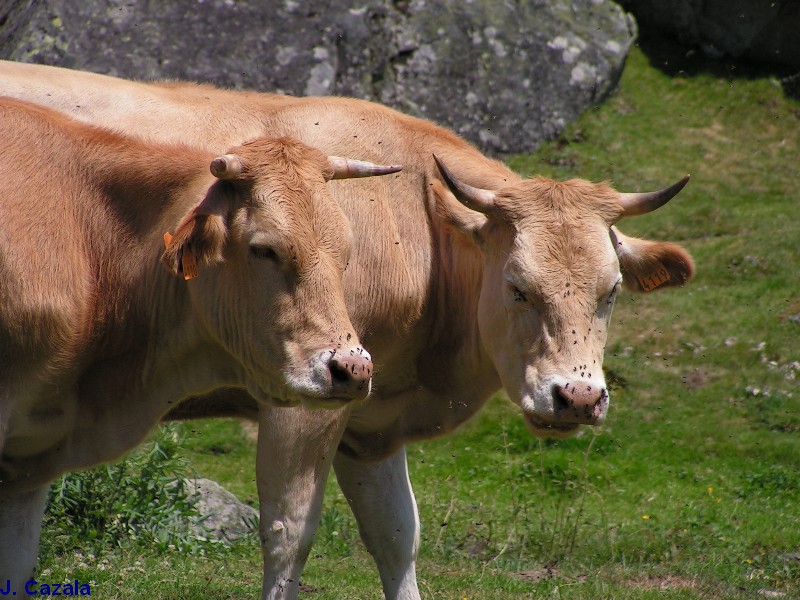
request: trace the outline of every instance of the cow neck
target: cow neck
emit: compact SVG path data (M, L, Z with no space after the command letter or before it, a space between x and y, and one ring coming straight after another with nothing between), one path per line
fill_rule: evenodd
M93 178L104 191L105 203L91 219L91 253L97 267L97 296L105 301L96 303L93 319L104 331L105 346L98 349L108 362L118 355L131 367L135 387L142 386L140 392L175 400L190 394L204 392L220 378L220 367L230 363L219 355L201 323L193 314L188 286L193 284L171 274L160 262L164 232L173 231L178 223L204 196L215 180L207 168L213 156L184 147L151 145L127 140L121 148L112 142L97 146L92 160ZM234 373L225 373L225 379L236 380Z
M485 266L482 253L474 244L459 233L451 230L435 214L431 216L431 227L436 250L433 254L432 277L433 284L426 304L429 308L431 323L425 355L419 362L419 374L426 387L440 394L450 396L458 394L461 402L481 403L489 393L500 387L498 376L491 360L484 350L479 331L477 314Z
M431 248L428 285L423 304L424 309L406 342L413 348L414 376L398 387L387 389L382 372L376 373L375 390L371 399L362 405L354 407L339 448L340 452L357 460L381 460L396 452L404 443L444 435L464 422L479 410L492 391L500 387L499 379L481 343L477 321L477 312L484 266L480 251L454 232L448 231L434 210L432 198L427 198ZM402 357L385 367L390 373L404 368L406 359Z

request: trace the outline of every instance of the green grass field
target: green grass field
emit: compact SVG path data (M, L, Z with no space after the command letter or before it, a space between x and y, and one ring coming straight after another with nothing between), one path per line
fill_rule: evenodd
M516 598L644 599L800 597L800 318L800 273L800 104L785 97L776 79L694 56L663 69L663 53L652 60L637 48L631 53L618 93L533 155L512 157L509 162L519 173L612 180L620 190L660 188L691 172L690 185L663 210L621 224L625 233L681 243L693 253L699 272L685 289L645 295L620 294L604 364L613 392L606 425L564 442L542 442L529 437L515 408L499 394L477 418L451 437L410 446L409 462L423 527L417 578L424 598L461 600ZM41 571L50 579L94 581L92 595L100 598L217 599L259 597L262 559L255 539L206 555L123 547L92 555L43 544ZM303 577L304 597L315 600L382 598L376 570L359 539L353 518L334 481L330 482L320 529ZM180 426L184 454L198 473L217 480L255 506L254 441L237 421L208 421Z

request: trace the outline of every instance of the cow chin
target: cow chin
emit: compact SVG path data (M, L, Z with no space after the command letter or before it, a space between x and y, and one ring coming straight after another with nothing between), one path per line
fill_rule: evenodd
M580 425L568 423L549 423L538 418L528 413L523 413L524 417L524 421L527 429L534 437L541 438L545 438L566 439L575 435L580 430Z
M319 389L305 385L301 382L288 382L278 390L271 391L251 381L247 385L248 393L260 403L276 407L283 407L287 408L301 406L311 409L323 409L336 410L352 402L354 398L336 396L331 389Z
M287 394L291 389L285 386L280 390L275 386L263 386L256 382L252 378L247 380L247 393L259 403L279 407L293 407L301 405L302 402L301 397L293 393Z

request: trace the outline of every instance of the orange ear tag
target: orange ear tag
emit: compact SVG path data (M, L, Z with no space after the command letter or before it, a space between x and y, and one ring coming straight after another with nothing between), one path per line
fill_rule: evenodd
M185 249L184 249L181 262L184 278L187 281L197 277L197 266L195 258L191 252Z
M650 292L670 280L671 276L666 268L663 264L657 263L656 269L645 277L636 277L645 292Z
M181 252L181 268L183 272L185 281L198 277L196 260L192 253L185 249ZM164 240L165 248L168 248L174 238L169 232L165 232L163 238Z

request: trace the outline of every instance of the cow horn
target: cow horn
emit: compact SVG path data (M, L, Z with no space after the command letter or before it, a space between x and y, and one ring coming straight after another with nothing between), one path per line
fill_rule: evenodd
M243 163L239 156L231 154L228 154L218 157L213 160L210 165L210 169L212 174L219 179L228 180L237 178L243 172Z
M661 207L681 191L690 179L690 175L686 174L681 180L666 188L655 192L631 193L619 193L619 200L623 207L624 211L622 216L626 217L637 216L651 212Z
M399 172L403 167L399 165L379 165L374 163L363 161L344 158L336 156L328 156L328 161L329 167L333 170L333 174L329 179L343 179L364 177L384 175Z
M488 213L494 209L495 192L471 186L456 178L438 157L434 153L433 157L444 180L450 190L462 204L469 208L482 213Z

